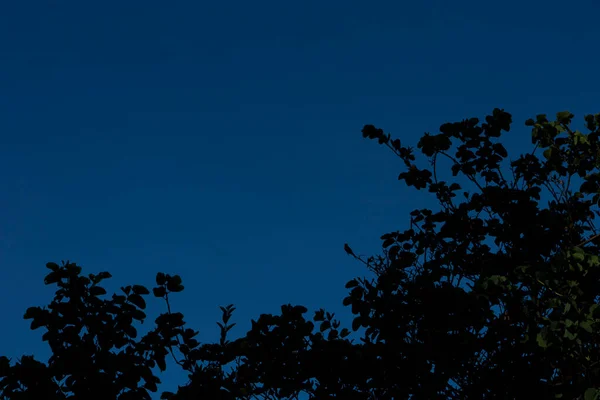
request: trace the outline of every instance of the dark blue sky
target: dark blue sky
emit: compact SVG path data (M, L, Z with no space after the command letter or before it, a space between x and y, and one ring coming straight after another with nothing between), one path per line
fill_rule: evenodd
M342 251L346 241L360 254L377 253L380 234L407 227L409 211L418 207L436 207L429 194L408 189L396 180L402 165L388 150L360 137L363 124L373 123L412 145L426 130L435 133L441 123L486 115L498 106L512 113L516 124L504 141L513 157L531 148L529 131L522 123L531 116L569 109L581 120L584 114L600 112L598 3L592 0L566 3L557 1L450 2L438 0L421 2L307 1L298 2L108 1L7 1L0 5L0 296L6 324L0 335L0 353L14 357L32 353L45 361L49 352L40 340L43 330L32 332L22 316L27 306L48 304L54 290L43 285L46 261L72 260L83 265L85 274L107 270L114 274L107 289L135 283L152 286L155 272L180 273L187 289L173 300L175 309L182 311L191 327L200 330L200 340L217 340L218 305L236 304L234 336L242 335L259 313L275 313L283 303L305 304L311 312L320 307L348 315L341 305L346 281L367 271ZM166 374L164 391L186 381L180 374ZM158 301L150 301L149 322L164 309Z

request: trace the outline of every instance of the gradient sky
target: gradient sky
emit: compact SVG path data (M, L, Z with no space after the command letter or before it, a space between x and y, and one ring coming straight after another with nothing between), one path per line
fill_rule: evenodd
M362 125L372 123L413 146L425 131L436 133L441 123L486 115L498 106L513 114L514 128L503 140L512 157L531 149L530 132L522 123L534 114L571 110L581 122L584 114L600 112L598 1L420 1L261 1L257 2L155 1L3 1L0 10L0 300L5 324L0 334L0 354L14 357L29 353L45 361L50 353L41 339L42 329L32 332L22 316L28 306L49 304L55 288L43 286L46 261L72 260L82 265L86 274L107 270L115 276L105 285L109 290L136 283L152 286L157 271L182 275L186 289L172 300L202 341L218 338L219 305L236 304L234 338L245 333L260 313L277 313L281 304L304 304L311 312L321 307L337 312L349 323L348 312L341 306L347 280L368 272L343 252L346 241L360 254L377 254L382 233L407 228L411 209L437 206L429 194L408 189L396 180L402 166L390 151L361 137ZM187 380L181 373L167 372L160 390L172 390ZM148 310L150 323L165 307L155 298Z

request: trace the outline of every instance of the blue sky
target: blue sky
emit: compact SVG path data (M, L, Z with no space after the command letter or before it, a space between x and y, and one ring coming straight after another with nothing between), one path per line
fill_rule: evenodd
M346 281L367 271L342 251L346 241L360 254L378 253L380 234L407 227L409 211L418 207L436 207L430 195L407 188L396 180L402 164L386 149L360 137L363 124L374 124L411 145L426 131L435 133L441 123L486 115L496 106L512 112L515 123L503 142L514 157L531 148L530 135L523 122L536 114L570 110L581 120L584 114L600 112L597 45L600 34L597 2L507 1L500 3L473 1L380 2L336 1L274 2L131 1L123 2L30 1L4 2L0 6L0 156L0 298L6 324L0 335L0 353L12 357L33 353L44 361L49 356L40 331L31 332L22 317L27 306L48 304L54 290L43 285L46 261L71 260L83 265L85 274L107 270L113 274L108 290L135 283L151 286L157 271L182 275L186 289L172 301L204 341L218 339L219 305L236 304L234 336L242 335L260 313L277 313L281 304L304 304L311 312L322 306L346 319L348 312L341 305ZM163 391L185 382L179 373L166 373ZM148 315L153 318L165 309L158 301L151 301Z

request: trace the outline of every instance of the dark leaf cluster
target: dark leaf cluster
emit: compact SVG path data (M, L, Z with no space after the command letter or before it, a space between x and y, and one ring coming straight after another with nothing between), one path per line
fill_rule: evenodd
M418 167L414 150L372 125L364 125L363 136L389 148L405 165L398 178L410 188L423 189L437 198L440 209L413 209L407 229L382 235L382 254L366 258L344 245L347 254L365 264L371 275L350 280L343 303L354 315L346 327L327 310L318 309L310 319L304 306L283 305L278 315L260 314L246 334L230 341L234 305L221 306L220 337L218 343L198 343L196 331L187 327L182 313L171 311L170 296L183 290L181 276L157 273L153 296L165 300L167 311L156 318L154 328L140 338L134 324L145 320L147 288L140 285L125 286L110 298L100 284L110 273L83 276L75 263L49 264L45 284L57 284L56 295L48 307L30 307L25 314L33 329L41 328L53 354L46 364L26 355L14 363L0 356L0 397L4 399L147 399L161 381L151 369L165 370L167 356L188 373L189 380L174 393L162 392L162 399L296 399L302 394L312 399L342 398L347 399L600 399L600 234L594 224L600 198L600 114L584 116L586 133L572 128L573 114L560 111L552 122L543 114L525 122L531 130L533 150L512 160L499 138L511 128L512 116L499 108L481 122L475 118L442 125L437 135L426 133L416 144L430 168ZM440 159L450 166L441 168Z

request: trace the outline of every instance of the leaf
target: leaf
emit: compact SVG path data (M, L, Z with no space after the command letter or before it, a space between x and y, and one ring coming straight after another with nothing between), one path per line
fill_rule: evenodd
M42 311L40 307L29 307L26 311L23 317L25 319L29 319L38 317L41 313L41 311Z
M590 321L584 321L579 324L579 326L588 332L591 333L593 332L592 326Z
M145 295L149 294L149 292L147 288L141 285L133 285L132 289L135 294Z
M183 285L181 285L182 280L180 276L175 274L172 278L167 281L167 289L172 292L179 292L183 290Z
M587 135L584 134L578 131L575 131L574 134L574 142L576 145L579 144L589 144L588 138Z
M160 272L158 272L156 276L156 284L161 286L165 284L166 280L166 277L164 273Z
M564 337L570 340L575 340L578 334L570 332L568 329L565 329Z
M89 288L89 292L92 296L96 296L103 295L107 293L105 289L103 287L97 286L93 286Z
M44 341L48 341L56 338L56 333L51 331L46 331L42 336L42 340Z
M358 286L359 283L358 282L356 279L353 279L346 283L345 288L350 289L348 288L352 288Z
M166 370L166 363L164 358L158 358L157 357L156 362L158 366L161 371L162 372Z
M309 311L308 310L306 307L302 306L296 306L295 305L294 310L300 314L303 314Z
M153 293L155 297L164 297L166 294L166 288L161 286L162 287L159 287L153 288Z
M81 267L77 266L76 263L70 263L68 260L67 263L65 263L64 268L73 273L76 275L80 273L81 271Z
M559 112L556 114L556 118L559 123L569 124L574 116L573 114L568 111L561 111L563 112Z
M36 318L31 322L30 327L31 330L35 330L39 328L40 327L44 326L44 324L42 320L42 318Z
M137 320L142 321L146 318L146 314L142 311L138 309L136 309L131 311L131 316L132 318Z
M57 270L56 272L52 272L47 275L44 280L44 283L47 285L54 283L55 283L61 280L61 276Z
M325 318L325 312L323 309L319 309L321 310L315 311L315 314L313 318L314 321L323 321Z
M565 327L567 327L567 328L573 325L573 321L569 319L568 318L565 322Z
M175 285L178 285L182 283L182 279L179 275L175 275L171 278L170 282Z
M132 338L136 338L137 336L137 331L132 325L128 325L124 327L124 329L125 333Z
M104 272L100 272L97 276L102 279L105 279L112 278L112 276L109 272L103 271Z
M55 272L60 269L59 265L53 262L50 262L46 264L46 267L51 270Z
M334 330L330 330L327 337L327 340L331 341L336 340L339 336L339 334L337 330L333 329Z
M132 294L126 299L141 309L145 309L146 307L146 303L142 296L138 294Z
M499 155L504 158L506 158L508 155L507 151L504 146L500 143L495 143L493 146L494 151Z
M599 392L596 388L589 388L585 391L584 396L584 400L597 400Z
M180 284L175 286L168 289L172 292L176 292L174 293L180 292L184 290L184 286Z
M386 248L392 245L395 241L395 239L393 238L389 238L385 240L384 240L381 247Z
M156 392L158 389L156 383L151 381L146 381L144 385L144 387L152 392Z
M536 339L537 342L539 346L543 348L547 348L548 346L546 339L545 339L541 333L538 333Z

